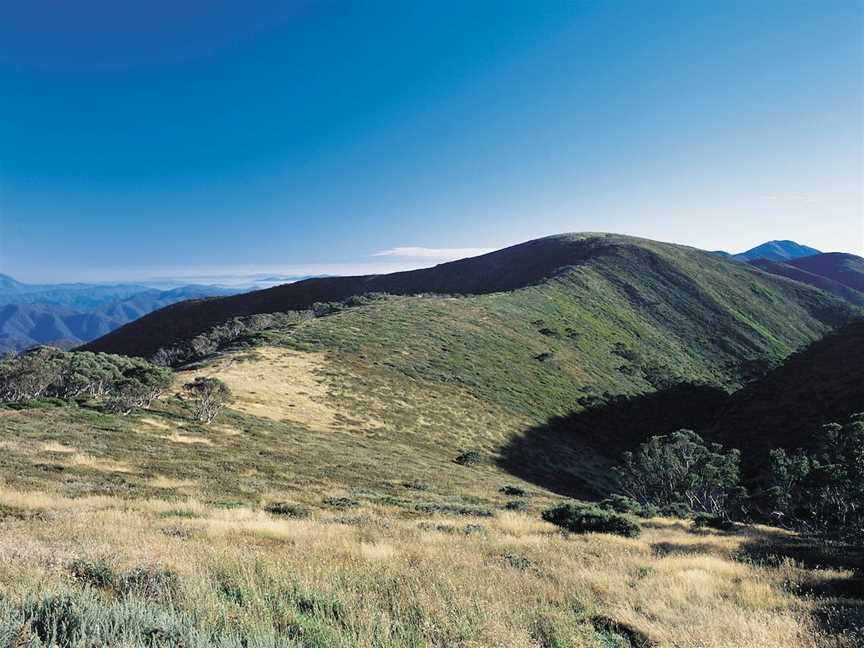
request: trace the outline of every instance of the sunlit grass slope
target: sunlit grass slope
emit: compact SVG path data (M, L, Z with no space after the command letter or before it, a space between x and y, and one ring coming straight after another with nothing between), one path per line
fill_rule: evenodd
M387 503L365 504L357 510L320 513L311 518L293 519L252 508L214 508L192 498L175 501L89 497L72 499L4 488L0 490L0 645L9 646L174 646L253 646L321 648L462 647L500 646L505 648L679 646L725 648L854 647L854 635L831 631L818 619L843 613L839 604L801 594L850 577L849 571L832 569L814 573L789 560L750 562L740 559L758 547L781 545L789 539L784 533L755 527L721 535L692 529L687 523L659 519L645 522L643 536L634 540L605 535L567 536L531 514L505 512L476 523L437 515L418 523Z

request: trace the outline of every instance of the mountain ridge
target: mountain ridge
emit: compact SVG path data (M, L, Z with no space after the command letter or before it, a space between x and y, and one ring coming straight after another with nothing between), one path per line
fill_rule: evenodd
M707 252L690 247L613 234L595 233L573 233L541 238L483 255L437 265L431 268L387 274L313 279L230 297L199 302L184 302L155 312L84 346L84 350L113 352L150 357L160 348L191 337L234 317L311 308L315 302L337 301L368 292L383 292L403 295L428 293L466 295L518 290L546 281L568 268L601 265L601 259L619 259L622 264L630 263L633 255L642 257L645 269L661 269L678 274L670 281L677 281L687 290L693 290L686 275L700 273L698 265L702 264L713 273L720 272L751 281L766 281L777 287L777 279L745 264L732 263ZM664 255L686 259L686 270L677 270L662 263ZM616 268L610 266L603 271L614 277ZM636 285L641 281L635 276L631 284ZM692 264L693 257L698 257L699 263ZM819 299L815 293L810 298Z

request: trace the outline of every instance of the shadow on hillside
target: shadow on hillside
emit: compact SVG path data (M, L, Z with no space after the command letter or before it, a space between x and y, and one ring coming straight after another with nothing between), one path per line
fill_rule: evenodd
M742 547L737 558L757 565L781 566L790 561L805 569L809 570L805 577L793 580L786 586L791 593L806 600L812 605L811 616L815 627L823 634L843 640L836 645L864 646L864 547L826 541L821 539L793 535L764 534L756 536ZM850 571L849 575L838 574L835 570Z
M851 570L856 574L857 591L862 595L855 598L864 598L864 547L832 542L821 539L804 536L790 535L786 537L769 536L757 537L743 546L740 553L742 558L754 563L775 566L789 560L809 569L820 570L828 569Z
M720 407L726 403L728 395L720 389L702 385L680 384L660 391L633 397L618 397L600 406L552 419L543 424L529 429L502 448L498 462L499 467L522 479L562 495L588 499L606 495L612 484L609 468L625 450L632 449L652 435L664 434L683 428L701 430L711 423Z

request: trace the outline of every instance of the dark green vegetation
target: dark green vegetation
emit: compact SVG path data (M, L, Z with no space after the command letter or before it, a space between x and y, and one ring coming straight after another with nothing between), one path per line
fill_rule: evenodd
M43 346L19 355L10 355L0 359L0 402L15 404L40 398L98 400L103 402L106 411L127 415L133 408L146 408L170 385L172 373L169 369L158 367L140 359L108 354L83 352L71 353Z
M199 377L183 386L187 395L192 398L194 415L197 420L204 423L211 423L231 399L231 392L229 387L222 381L216 378Z
M864 413L852 416L845 424L835 423L825 425L812 441L810 450L800 449L795 452L788 452L781 448L772 451L769 487L766 495L774 515L783 523L828 537L864 545Z
M638 537L641 532L639 525L634 521L625 515L599 507L574 503L567 503L545 510L542 515L543 519L567 530L573 533L607 533L629 537Z
M641 445L638 452L624 452L621 464L614 469L618 477L617 487L626 495L614 495L599 503L600 510L643 516L660 514L693 518L698 528L733 529L732 520L777 524L829 540L864 546L864 412L851 416L845 424L830 423L814 434L809 448L791 452L779 447L770 451L770 462L761 481L751 480L749 494L739 474L739 450L724 451L720 444L707 445L693 431L681 430L671 435L653 437ZM573 516L559 511L553 515L559 518Z
M670 435L654 436L640 446L638 451L624 453L621 465L616 468L619 486L626 495L643 505L652 505L660 509L682 503L692 512L716 515L726 515L731 507L731 502L740 486L740 452L736 450L724 450L720 444L706 445L699 435L689 430L680 430Z
M864 305L864 259L854 255L842 253L825 253L781 262L762 259L751 261L752 264L767 272L792 279L818 288L838 296L856 305Z

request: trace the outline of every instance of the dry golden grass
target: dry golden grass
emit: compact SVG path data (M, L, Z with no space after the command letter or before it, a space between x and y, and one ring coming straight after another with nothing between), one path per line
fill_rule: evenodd
M340 604L340 620L321 617L338 646L605 646L598 631L597 618L625 625L662 646L775 648L841 646L815 628L810 615L817 602L792 595L787 584L811 576L789 560L773 568L736 561L736 552L755 538L770 538L776 531L755 528L728 535L692 531L686 523L662 519L651 520L638 540L604 535L566 536L547 523L520 513L503 512L483 522L486 532L471 534L424 530L385 506L365 506L363 524L338 524L336 513L298 520L273 516L254 508L218 509L194 501L120 500L107 497L72 498L0 488L0 506L41 512L41 517L0 523L0 593L10 597L69 584L68 562L77 558L107 560L116 571L150 563L165 566L180 575L184 594L181 603L214 620L233 616L265 627L278 623L265 601L283 588ZM220 595L216 583L228 580L245 594L242 608ZM428 522L460 529L465 519L439 517ZM155 478L164 487L171 481Z
M316 429L325 429L334 425L335 417L333 410L326 402L327 387L320 374L325 362L323 354L294 352L284 348L264 346L255 349L254 355L234 353L223 356L203 369L178 373L178 388L200 376L219 378L229 386L234 397L233 408L248 414L277 421L291 421Z
M87 468L99 471L127 473L132 473L136 472L135 466L129 463L110 459L99 458L86 454L78 452L74 452L62 462L66 465L81 468Z

